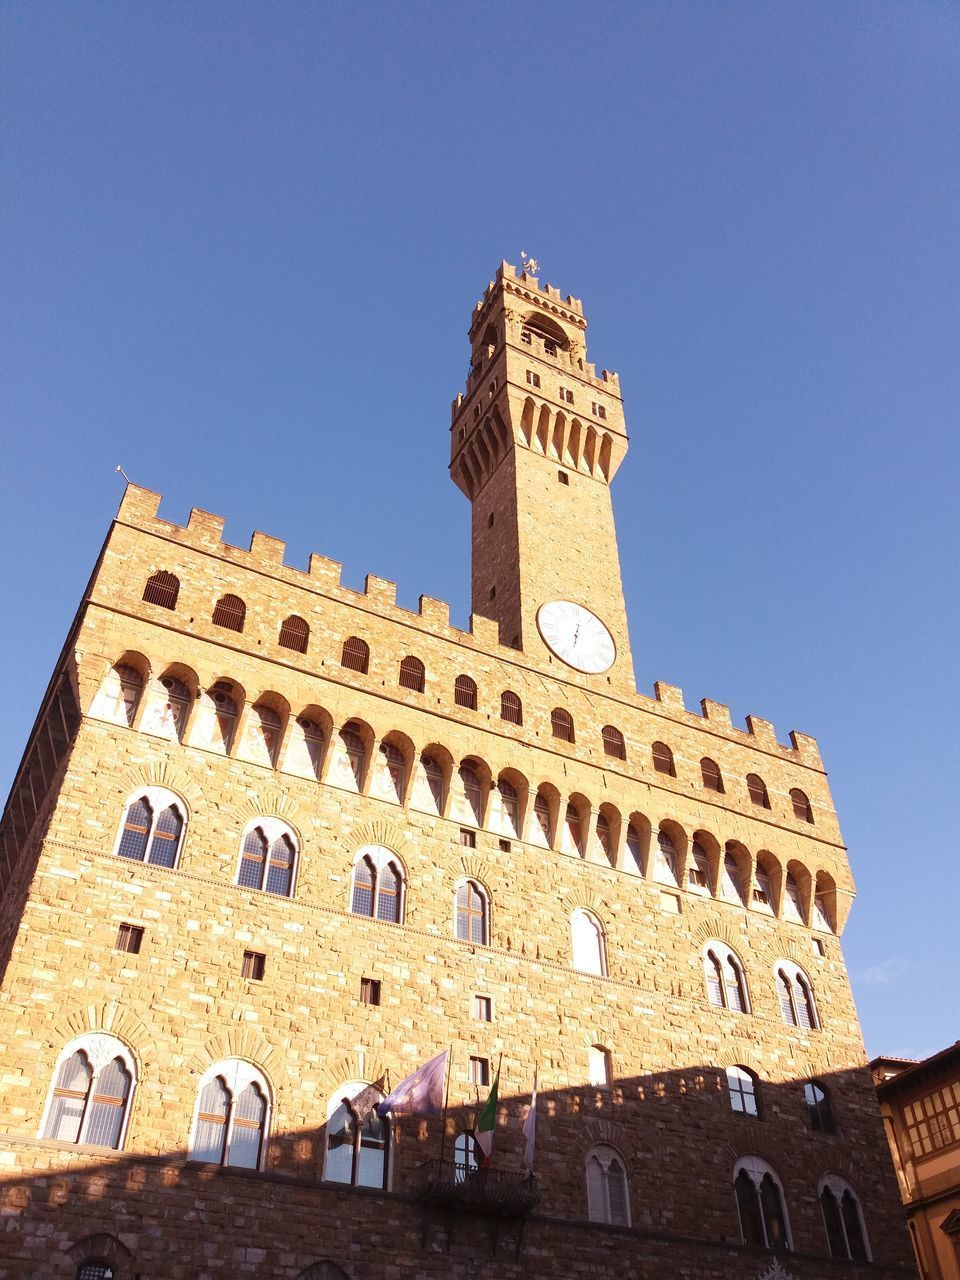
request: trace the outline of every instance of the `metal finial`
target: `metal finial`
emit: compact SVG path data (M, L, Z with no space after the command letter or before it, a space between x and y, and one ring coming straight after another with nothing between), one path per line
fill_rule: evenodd
M117 465L115 469L116 473L119 473L124 479L127 484L132 483L121 466Z
M539 271L539 261L528 255L525 251L521 251L521 258L523 270L535 277Z

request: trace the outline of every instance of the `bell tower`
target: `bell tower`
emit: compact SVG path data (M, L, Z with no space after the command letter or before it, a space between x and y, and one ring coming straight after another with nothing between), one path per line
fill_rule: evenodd
M635 688L609 484L629 447L617 374L597 371L586 359L585 320L581 302L503 262L474 312L470 330L471 360L466 391L452 404L451 475L472 504L472 612L498 621L501 641L530 653L546 651L552 660L605 684Z

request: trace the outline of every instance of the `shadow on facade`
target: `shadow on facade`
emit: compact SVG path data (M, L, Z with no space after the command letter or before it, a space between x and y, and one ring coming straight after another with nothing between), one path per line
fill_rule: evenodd
M815 1129L806 1079L773 1086L757 1079L754 1117L747 1074L729 1082L725 1070L701 1065L538 1094L535 1179L524 1175L522 1123L530 1093L509 1094L505 1062L491 1167L476 1171L466 1150L486 1089L475 1105L449 1108L444 1138L440 1118L403 1118L393 1125L388 1156L388 1190L324 1181L329 1126L270 1133L265 1171L220 1167L191 1160L187 1146L162 1153L115 1152L28 1137L8 1139L8 1172L0 1178L0 1277L80 1277L83 1263L101 1261L115 1280L193 1280L246 1274L287 1280L460 1279L623 1276L631 1280L755 1280L766 1275L809 1280L916 1276L869 1074L865 1070L835 1072L820 1079L835 1126ZM872 1263L831 1258L820 1193L826 1179L855 1190ZM768 1169L783 1198L780 1223L769 1186L760 1183ZM737 1170L745 1170L756 1201L751 1211L747 1183L735 1188ZM759 1234L774 1238L775 1250L742 1241ZM127 1148L138 1141L136 1097Z

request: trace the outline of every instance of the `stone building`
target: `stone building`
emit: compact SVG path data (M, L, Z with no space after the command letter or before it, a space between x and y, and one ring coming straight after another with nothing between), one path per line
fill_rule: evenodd
M922 1280L960 1280L960 1041L922 1061L883 1057L870 1062L886 1132L907 1216L909 1230Z
M839 940L855 893L821 758L814 739L794 732L785 746L765 719L735 727L725 706L708 700L692 712L675 686L636 692L609 486L628 448L618 377L587 362L582 304L504 263L472 314L469 384L452 406L451 474L473 507L473 611L469 632L451 628L447 605L423 596L416 614L397 607L393 583L370 576L362 593L340 585L338 564L314 555L306 571L285 566L283 542L255 532L247 550L223 543L223 519L195 509L184 527L159 517L159 495L128 486L41 706L3 817L0 1032L3 1074L0 1275L88 1280L258 1276L408 1280L478 1277L804 1278L913 1275L901 1211ZM451 1045L447 1115L378 1118L374 1103L406 1074ZM492 1164L477 1170L472 1128L501 1063ZM521 1132L539 1070L534 1178L525 1176Z

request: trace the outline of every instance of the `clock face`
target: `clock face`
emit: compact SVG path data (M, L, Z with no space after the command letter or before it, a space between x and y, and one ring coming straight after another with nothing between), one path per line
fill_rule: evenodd
M616 646L611 634L598 617L580 605L567 601L558 600L542 604L537 614L537 625L544 640L553 653L570 666L581 672L594 674L604 672L612 666L616 656Z

